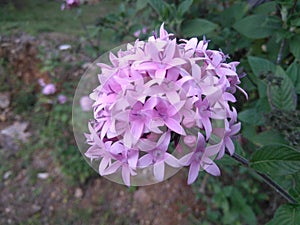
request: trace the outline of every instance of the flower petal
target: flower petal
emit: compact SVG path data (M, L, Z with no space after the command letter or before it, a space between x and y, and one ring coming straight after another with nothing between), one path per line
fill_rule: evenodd
M138 167L139 168L144 168L150 166L152 163L153 159L152 155L148 154L147 154L143 156L138 160L137 168Z
M125 185L129 187L130 185L130 170L128 166L123 166L122 169L122 178Z
M133 144L135 144L141 136L143 132L144 128L144 126L143 122L138 120L139 121L135 121L131 123L131 132L133 139Z
M103 176L108 175L114 173L120 168L121 164L119 161L115 161L117 162L112 163L109 167L105 169L102 173Z
M233 155L235 147L234 149L234 145L230 137L226 137L225 140L225 145L228 150L231 156L232 155Z
M169 165L176 168L181 167L181 166L177 158L172 155L168 153L165 153L166 159L165 157L165 162Z
M154 175L157 181L163 181L164 176L164 172L165 168L164 161L160 161L160 162L154 164L153 169Z
M216 164L215 163L211 165L206 168L205 171L209 173L214 176L220 176L221 174L220 170Z
M179 163L183 166L187 166L191 164L191 159L193 155L193 152L189 153L185 155L181 158L179 159Z
M107 167L109 165L110 159L108 157L104 157L101 161L99 165L99 173L102 177L104 171Z
M177 133L182 135L186 135L186 133L183 128L178 121L173 119L174 118L168 118L164 121L166 125L166 126L173 131Z
M170 143L170 136L171 138L170 132L165 132L160 138L157 143L156 147L165 151L167 151L168 147Z
M197 178L199 173L200 167L200 163L198 162L195 162L191 163L188 176L188 184L192 184Z

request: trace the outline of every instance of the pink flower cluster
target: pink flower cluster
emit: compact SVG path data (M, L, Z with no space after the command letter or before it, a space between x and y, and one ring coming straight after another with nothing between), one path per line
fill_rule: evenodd
M89 148L84 155L91 160L99 160L99 175L108 175L121 171L123 182L130 187L130 177L138 174L138 170L152 166L153 174L157 181L162 181L165 176L165 164L177 168L184 166L189 166L188 184L194 183L200 170L204 170L209 173L216 176L220 175L220 170L213 160L222 158L226 147L230 154L234 154L234 145L232 141L232 136L236 135L240 129L240 125L237 121L237 111L228 103L237 101L233 95L237 88L246 94L239 86L240 80L235 69L239 62L226 63L226 56L220 51L208 50L208 41L195 38L188 40L180 40L180 45L161 25L159 37L152 36L146 41L136 41L133 45L128 44L126 50L121 50L115 55L110 53L109 57L112 65L99 63L102 72L98 77L100 84L89 97L94 100L93 108L94 120L88 124L90 134L85 134Z

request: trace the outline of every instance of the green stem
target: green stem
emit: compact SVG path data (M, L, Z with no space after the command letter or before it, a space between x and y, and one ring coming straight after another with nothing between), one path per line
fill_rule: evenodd
M285 190L274 181L268 176L267 175L257 171L255 171L262 179L263 181L271 187L278 193L283 197L290 203L292 204L296 204L298 203L294 197L293 197ZM230 155L234 160L238 161L238 162L246 167L251 168L250 165L249 161L245 158L235 153L232 155L228 154L230 153L226 151L226 154Z

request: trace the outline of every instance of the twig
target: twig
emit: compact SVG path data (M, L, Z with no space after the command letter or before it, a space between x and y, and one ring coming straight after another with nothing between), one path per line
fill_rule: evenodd
M280 47L277 58L276 63L278 66L281 63L283 52L286 42L286 40L284 39L282 39ZM290 14L289 16L291 17L293 15L297 5L297 1L299 0L294 0L293 5L290 10L289 14ZM286 25L286 21L283 21L285 25Z
M278 66L280 64L282 59L284 47L285 47L285 41L286 43L285 39L282 39L280 47L277 58L276 63Z
M283 197L290 203L295 204L297 204L297 201L291 195L275 182L268 176L267 175L257 171L255 171L262 179L263 181L271 187ZM230 153L226 151L226 155L227 153L232 158L237 161L241 164L245 166L250 168L250 164L248 160L245 158L235 153L232 155L230 155Z
M299 0L294 0L293 6L292 7L290 11L290 15L292 16L296 8L297 4L297 1Z

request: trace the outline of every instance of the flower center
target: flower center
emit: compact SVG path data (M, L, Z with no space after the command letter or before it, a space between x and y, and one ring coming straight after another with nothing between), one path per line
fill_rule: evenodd
M157 149L153 151L153 157L155 162L160 161L162 159L163 159L164 154L162 154L164 153L160 150Z
M199 151L195 153L194 157L195 161L199 162L199 160L200 162L203 156L203 152Z

